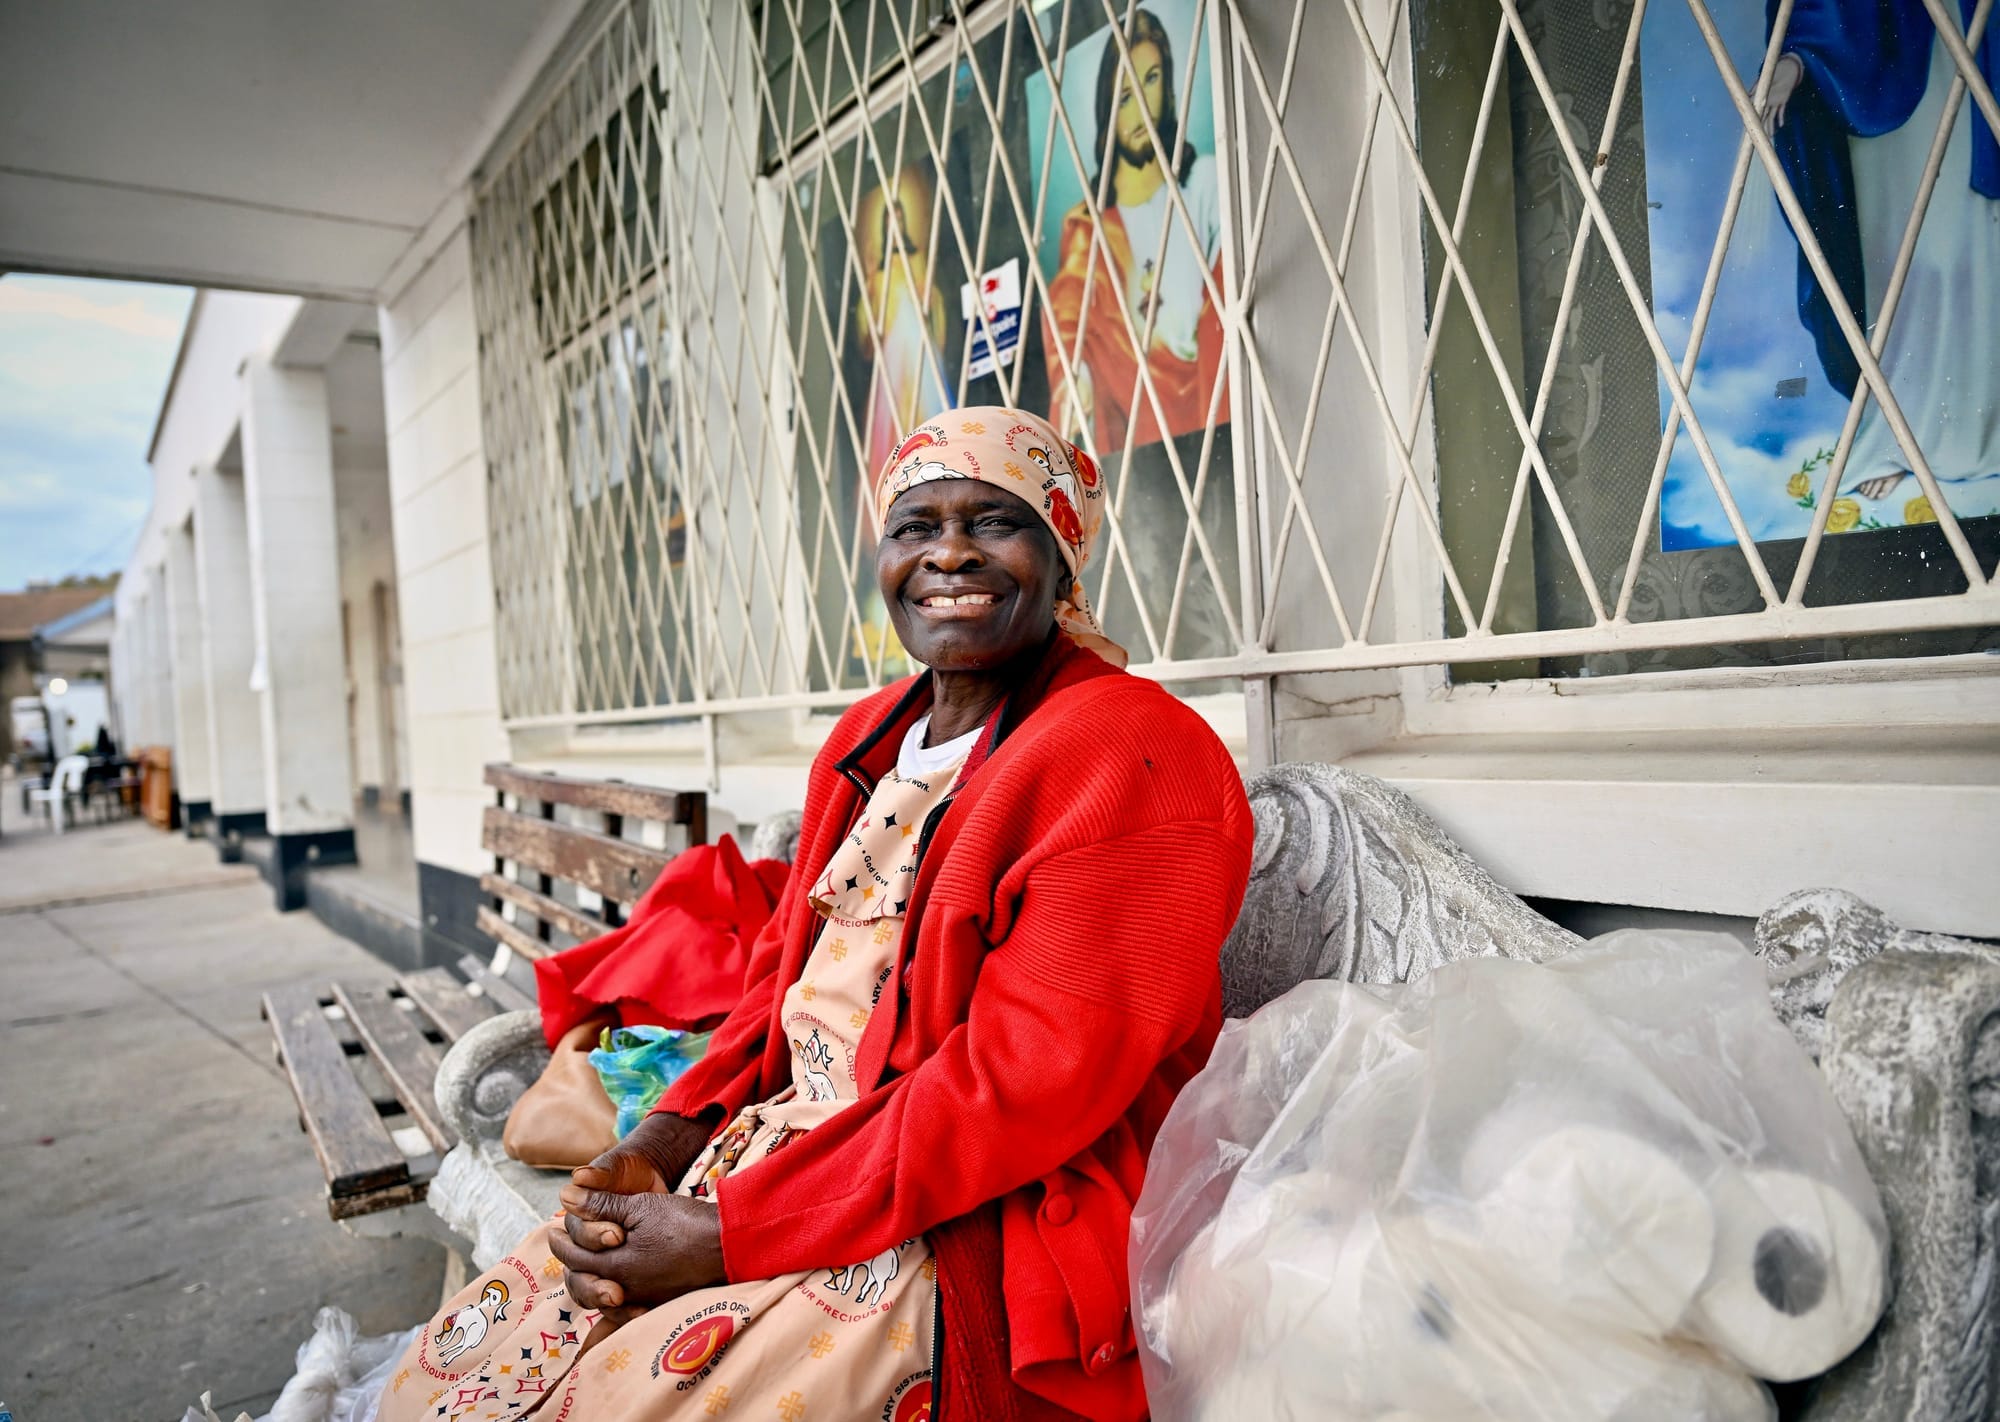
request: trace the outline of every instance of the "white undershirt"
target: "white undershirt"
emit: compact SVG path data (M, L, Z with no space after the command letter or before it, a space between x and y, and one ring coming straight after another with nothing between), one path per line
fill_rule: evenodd
M983 726L978 726L963 735L936 747L925 747L924 742L929 730L930 717L927 713L914 724L906 735L899 751L897 771L905 779L927 776L953 766L969 755Z

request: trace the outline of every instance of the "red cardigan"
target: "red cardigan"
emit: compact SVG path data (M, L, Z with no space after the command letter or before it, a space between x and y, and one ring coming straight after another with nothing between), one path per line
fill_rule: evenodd
M1218 951L1238 912L1249 872L1253 826L1235 763L1202 719L1165 692L1057 636L1035 677L1003 707L929 839L917 877L902 954L858 1049L862 1098L782 1152L726 1178L717 1191L727 1272L739 1282L841 1266L928 1232L938 1259L945 1342L937 1396L976 1398L976 1416L1050 1416L1049 1404L1097 1419L1141 1419L1147 1409L1129 1314L1127 1231L1154 1133L1180 1087L1204 1064L1221 1023ZM799 977L820 924L804 895L931 697L927 676L891 687L849 710L811 771L796 867L778 911L753 948L746 996L715 1034L709 1053L668 1091L659 1108L693 1117L717 1107L726 1117L790 1084L792 1063L778 1020L784 990Z

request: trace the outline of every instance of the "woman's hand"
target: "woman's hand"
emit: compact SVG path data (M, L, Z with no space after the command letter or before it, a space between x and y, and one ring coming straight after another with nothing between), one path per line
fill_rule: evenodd
M1794 54L1787 52L1780 55L1774 65L1765 104L1764 125L1767 134L1773 135L1785 124L1789 102L1804 79L1803 63Z
M712 1130L707 1122L660 1112L647 1116L624 1138L590 1164L573 1170L571 1182L561 1192L562 1205L571 1217L587 1222L598 1222L587 1204L593 1193L616 1196L666 1193L672 1190L707 1143ZM602 1220L602 1227L577 1238L589 1249L612 1248L624 1238L617 1224Z
M606 1260L623 1248L629 1236L622 1201L665 1198L703 1149L713 1131L709 1122L656 1112L645 1118L623 1139L587 1166L576 1168L561 1195L565 1219L551 1231L551 1251L567 1268L566 1286L571 1295L604 1315L584 1343L584 1350L661 1299L625 1302L625 1284L606 1278ZM616 1304L599 1302L615 1290L622 1301Z
M725 1281L718 1209L712 1203L670 1194L590 1192L582 1205L550 1229L550 1250L568 1271L568 1293L586 1307L620 1314L620 1320L684 1293ZM616 1229L619 1242L608 1246L592 1243L606 1227Z

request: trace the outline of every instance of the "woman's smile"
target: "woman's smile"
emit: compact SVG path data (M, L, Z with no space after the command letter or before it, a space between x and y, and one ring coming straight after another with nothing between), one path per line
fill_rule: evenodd
M961 619L986 615L1005 600L997 593L976 592L924 594L915 599L916 607L924 614L933 618Z
M941 733L967 714L975 726L999 701L1013 661L1048 641L1060 592L1072 581L1056 538L1034 508L1003 488L971 478L943 478L920 483L899 496L887 512L877 558L879 585L899 640L911 657L937 673L935 727Z

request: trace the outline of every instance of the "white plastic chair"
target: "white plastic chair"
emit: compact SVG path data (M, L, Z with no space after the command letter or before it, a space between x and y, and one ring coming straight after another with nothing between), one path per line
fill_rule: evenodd
M30 801L46 805L54 832L59 835L65 831L65 806L73 799L81 799L83 778L88 766L88 759L81 755L70 755L61 759L55 767L47 787L29 790Z

